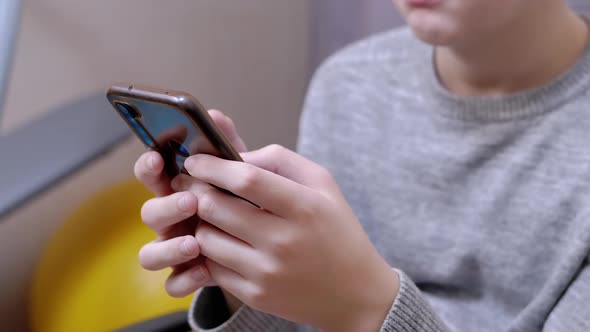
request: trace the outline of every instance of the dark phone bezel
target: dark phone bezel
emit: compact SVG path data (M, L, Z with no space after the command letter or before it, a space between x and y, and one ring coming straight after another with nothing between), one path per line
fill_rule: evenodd
M236 161L243 161L241 157L215 123L208 113L205 107L193 96L186 92L173 90L166 90L150 86L127 83L115 83L107 91L107 98L113 107L117 108L116 103L120 103L129 104L124 100L117 100L118 97L123 97L161 104L173 107L185 114L219 152L219 157L225 159ZM118 111L117 112L131 128L136 135L140 136L133 127L129 124L127 119ZM150 135L152 134L145 130Z

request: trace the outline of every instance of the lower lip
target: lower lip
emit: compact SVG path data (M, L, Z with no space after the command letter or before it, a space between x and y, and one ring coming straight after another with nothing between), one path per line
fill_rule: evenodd
M441 0L406 0L406 2L410 7L421 8L429 8L434 7L438 5L443 1Z

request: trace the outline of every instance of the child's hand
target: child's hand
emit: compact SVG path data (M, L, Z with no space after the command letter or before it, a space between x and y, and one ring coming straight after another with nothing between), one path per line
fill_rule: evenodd
M140 263L147 270L160 270L171 267L173 271L166 283L166 289L170 295L178 297L189 295L206 284L209 280L208 272L203 263L203 259L199 258L200 250L199 245L194 236L199 219L196 215L197 201L193 194L186 192L176 192L170 187L170 180L164 171L164 161L158 152L147 152L140 157L135 165L135 174L140 181L158 197L147 201L142 208L142 219L157 235L156 240L144 246L139 253ZM210 111L209 113L233 146L240 152L246 151L246 147L238 134L232 121L219 111Z
M205 263L209 274L217 284L253 308L297 322L307 323L327 331L378 331L394 301L399 287L399 277L379 254L370 241L330 174L322 167L282 147L270 146L260 150L242 154L246 163L229 161L206 155L199 155L188 158L184 166L192 176L183 175L174 179L171 186L179 191L190 191L197 199L191 201L190 213L195 211L203 220L196 234L201 254L206 257ZM218 190L208 183L230 191L262 207L258 208L245 201ZM174 209L177 203L172 199L161 203L162 212Z

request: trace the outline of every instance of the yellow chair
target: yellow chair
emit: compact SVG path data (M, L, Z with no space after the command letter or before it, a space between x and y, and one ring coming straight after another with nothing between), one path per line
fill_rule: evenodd
M150 319L189 308L191 298L176 299L166 295L164 283L170 271L150 272L143 270L139 264L137 256L141 246L156 237L141 221L139 212L142 203L153 196L134 179L116 185L100 192L79 207L65 222L49 242L41 258L33 278L31 297L31 317L33 332L111 331Z

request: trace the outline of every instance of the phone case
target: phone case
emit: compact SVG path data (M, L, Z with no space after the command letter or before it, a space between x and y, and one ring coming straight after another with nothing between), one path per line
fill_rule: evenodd
M172 177L184 171L184 162L191 154L204 153L215 155L221 158L238 161L242 161L238 152L234 149L210 116L207 111L197 99L189 94L181 91L166 90L142 85L128 84L115 84L107 91L107 97L112 106L143 143L148 147L160 152L165 160L167 173Z

